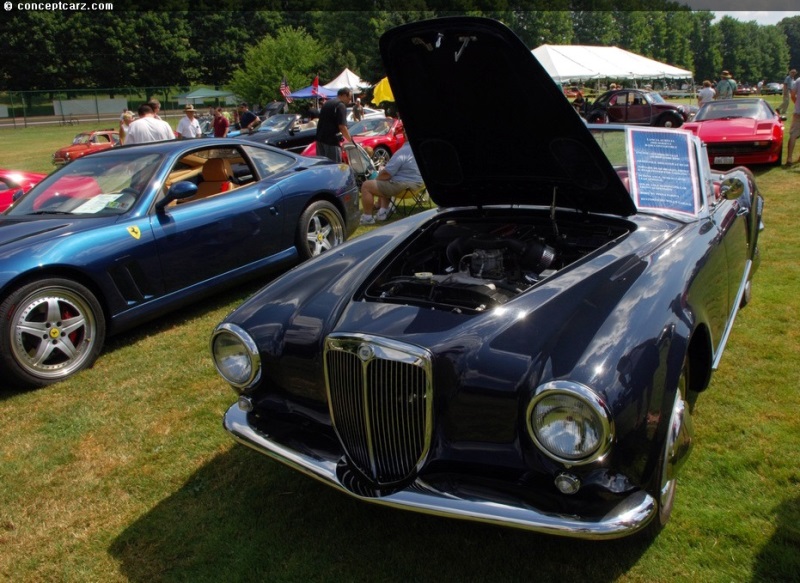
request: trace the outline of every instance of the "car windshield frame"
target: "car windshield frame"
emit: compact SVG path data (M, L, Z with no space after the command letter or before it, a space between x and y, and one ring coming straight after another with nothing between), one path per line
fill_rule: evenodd
M267 118L259 127L258 132L276 133L286 131L294 123L297 118L297 114L278 114Z
M727 101L709 102L703 105L698 111L692 121L699 122L714 120L720 120L740 118L748 118L762 121L766 121L774 117L765 108L763 103L740 101Z
M591 133L628 190L639 213L650 213L669 217L684 222L692 222L705 216L709 210L706 202L713 191L710 168L707 155L699 139L689 131L637 126L613 125L589 125ZM677 174L683 174L681 181L676 178Z
M147 190L156 172L161 166L165 156L159 153L143 154L134 150L111 156L88 156L79 158L45 178L6 211L5 217L21 217L59 215L68 215L76 217L93 217L125 214L132 209Z
M356 136L381 136L386 135L392 130L392 122L390 118L371 117L363 119L353 124L349 129L351 135Z

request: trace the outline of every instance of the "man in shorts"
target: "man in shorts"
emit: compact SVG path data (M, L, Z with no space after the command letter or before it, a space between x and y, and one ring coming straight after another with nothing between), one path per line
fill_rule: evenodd
M375 179L365 181L361 188L363 214L361 218L361 224L373 224L377 221L383 221L387 218L389 204L392 198L401 194L407 189L417 190L422 187L423 181L409 144L406 142L401 148L396 151L387 164L378 174ZM376 199L379 207L377 213L374 214Z
M800 136L800 100L797 99L797 93L800 88L800 81L795 81L791 91L791 98L794 103L790 136L788 143L786 166L790 166L798 161L793 162L792 159L795 143Z

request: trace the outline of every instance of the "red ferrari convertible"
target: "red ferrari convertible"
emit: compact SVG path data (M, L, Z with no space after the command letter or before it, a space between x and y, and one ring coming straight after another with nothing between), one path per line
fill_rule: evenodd
M786 118L777 114L767 102L759 98L736 99L715 101L704 103L692 121L685 124L682 128L690 131L706 142L709 160L712 166L729 166L765 164L778 165L782 164L782 152L784 136L783 122Z
M374 117L365 119L352 125L349 130L354 139L362 148L371 148L373 161L377 168L382 168L396 151L405 143L405 134L403 122L396 118L386 117L382 118ZM306 156L316 156L316 144L313 142L301 153Z

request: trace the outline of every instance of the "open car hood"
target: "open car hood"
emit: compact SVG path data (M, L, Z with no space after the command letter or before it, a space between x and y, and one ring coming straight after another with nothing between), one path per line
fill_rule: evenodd
M448 207L514 204L527 205L553 205L570 208L627 216L637 212L631 197L586 126L561 91L523 42L501 22L483 18L451 17L410 23L390 30L380 38L380 49L392 90L421 173L432 199L440 206Z

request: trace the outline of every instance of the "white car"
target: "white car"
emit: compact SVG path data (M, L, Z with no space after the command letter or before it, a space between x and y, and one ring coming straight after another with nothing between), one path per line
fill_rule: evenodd
M363 108L364 114L363 118L380 117L385 117L385 110L381 109L376 109L365 107ZM353 118L352 107L347 107L347 121L350 122L356 121Z

